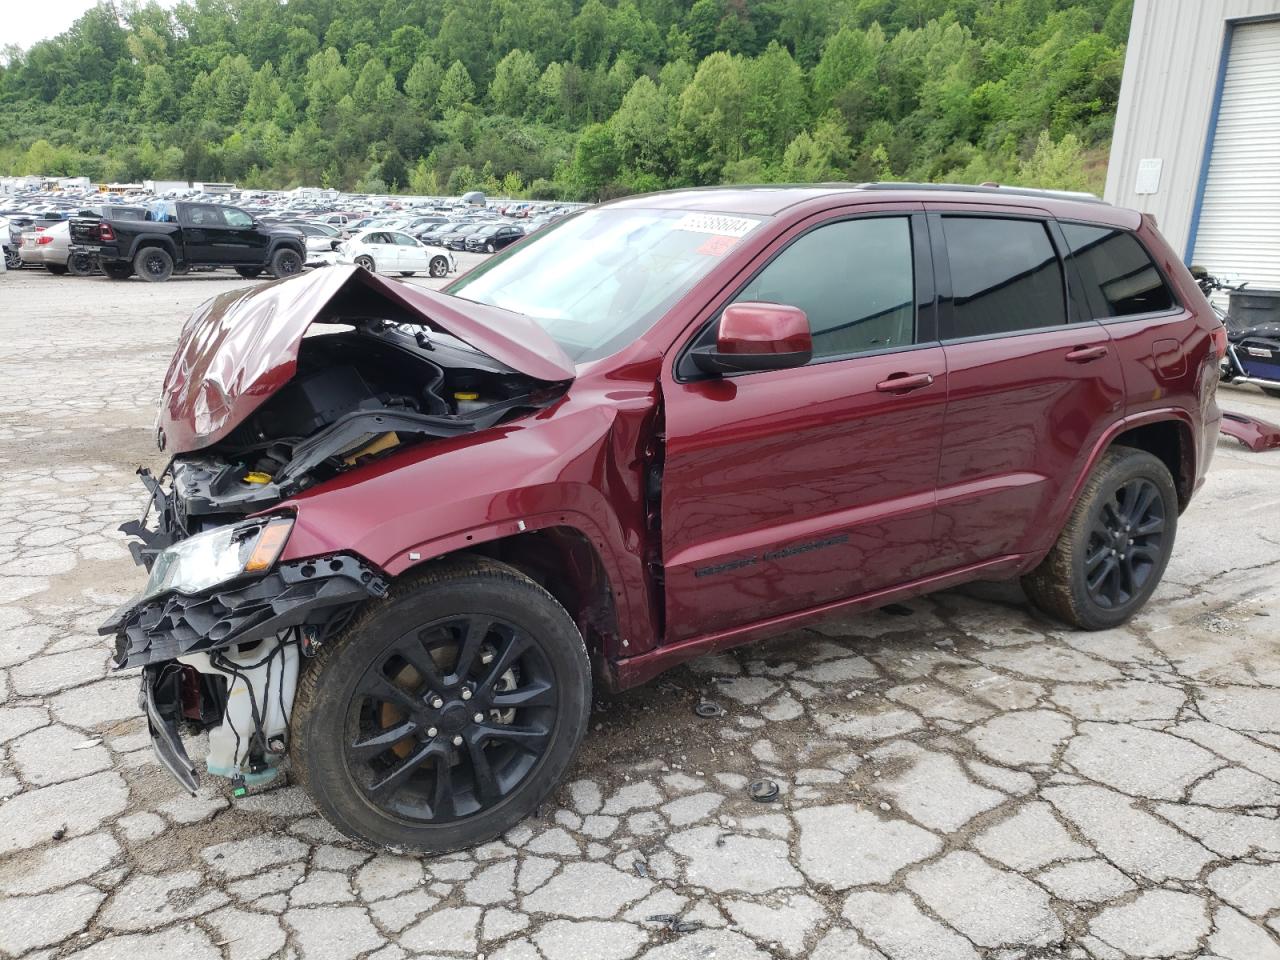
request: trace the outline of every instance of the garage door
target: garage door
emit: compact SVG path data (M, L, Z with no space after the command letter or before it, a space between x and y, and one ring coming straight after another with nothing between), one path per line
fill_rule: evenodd
M1204 265L1211 272L1262 287L1280 290L1280 21L1237 26L1234 30L1192 262Z

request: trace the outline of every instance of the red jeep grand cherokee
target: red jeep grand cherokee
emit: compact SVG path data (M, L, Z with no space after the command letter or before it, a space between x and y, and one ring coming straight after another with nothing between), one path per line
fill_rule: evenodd
M691 190L635 197L590 209L530 236L437 294L353 268L334 268L215 297L189 320L165 381L157 442L173 459L159 479L143 472L159 522L126 524L150 582L102 628L117 638L119 668L143 667L143 698L159 759L191 790L198 780L178 730L210 730L206 767L242 786L271 777L285 755L325 816L343 832L376 843L440 852L492 838L532 810L561 779L586 729L593 681L628 688L685 659L786 630L826 614L863 609L980 578L1021 578L1030 599L1049 614L1085 630L1112 627L1132 617L1156 588L1173 547L1178 515L1202 481L1218 434L1215 388L1224 335L1193 280L1147 218L1091 200L1013 189L876 185Z

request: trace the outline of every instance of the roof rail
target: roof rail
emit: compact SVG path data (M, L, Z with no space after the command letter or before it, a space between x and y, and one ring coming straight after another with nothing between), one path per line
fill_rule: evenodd
M900 190L904 189L945 192L968 192L997 195L1011 195L1035 197L1049 197L1101 204L1107 203L1093 193L1059 190L1003 186L996 184L971 185L967 184L937 183L881 182L860 183L859 189L874 190Z

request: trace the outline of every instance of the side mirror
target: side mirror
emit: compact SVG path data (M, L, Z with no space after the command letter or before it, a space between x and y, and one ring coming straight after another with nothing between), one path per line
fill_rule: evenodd
M806 314L795 306L758 302L742 302L727 306L720 317L716 345L696 348L690 352L695 364L704 373L719 375L730 373L786 369L806 365L812 357L812 338Z

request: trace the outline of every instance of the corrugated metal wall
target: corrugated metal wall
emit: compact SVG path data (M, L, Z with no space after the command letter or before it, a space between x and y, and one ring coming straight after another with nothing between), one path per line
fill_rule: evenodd
M1178 252L1186 250L1205 154L1206 139L1218 82L1228 21L1280 15L1280 0L1135 0L1104 198L1114 203L1154 214L1164 235ZM1138 194L1139 164L1144 159L1161 161L1159 185L1155 193Z

